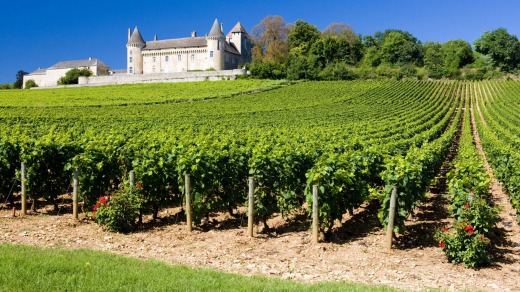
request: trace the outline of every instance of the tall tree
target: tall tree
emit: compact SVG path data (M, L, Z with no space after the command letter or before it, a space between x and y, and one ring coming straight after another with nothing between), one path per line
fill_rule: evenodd
M429 42L424 45L425 50L424 57L424 64L428 72L429 77L437 79L442 78L443 74L444 64L444 57L442 53L442 45L437 42Z
M471 45L467 42L463 40L457 39L459 40L451 40L447 42L442 45L442 52L444 56L445 61L445 65L457 68L460 68L464 66L473 62L474 61L473 52Z
M384 32L377 32L372 36L368 36L364 37L363 42L366 49L363 64L370 66L377 66L382 63L392 66L400 66L408 64L412 64L418 66L422 66L424 48L420 42L412 35L408 32L400 30L389 29Z
M287 40L287 27L282 17L280 16L266 16L260 23L253 27L252 31L252 35L255 42L255 47L258 46L253 53L253 62L274 61L282 63L285 61L289 50Z
M505 28L500 28L490 32L486 32L478 39L474 43L476 52L478 52L490 56L493 61L494 66L500 67L504 71L509 72L517 69L520 62L520 43L516 35L509 34Z
M16 75L16 80L13 84L13 88L16 89L21 89L23 86L23 76L28 75L26 74L30 74L29 73L22 70L19 70Z
M336 36L336 37L346 39L350 44L354 44L355 43L359 40L359 36L355 34L355 33L352 28L348 25L343 23L331 23L323 30L322 35L323 37Z
M288 43L290 49L296 48L300 48L301 51L306 55L313 43L320 39L321 34L317 27L308 23L303 20L298 19L295 24L288 34Z

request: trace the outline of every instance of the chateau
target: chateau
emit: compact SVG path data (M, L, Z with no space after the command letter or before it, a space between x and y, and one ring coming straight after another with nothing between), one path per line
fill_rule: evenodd
M23 77L24 88L27 81L32 79L40 87L51 87L56 86L59 79L68 71L75 68L81 69L85 68L93 71L93 77L79 77L79 85L97 85L154 82L179 82L209 80L234 79L238 75L245 74L247 70L235 70L245 63L251 62L253 42L250 36L239 21L226 36L223 32L223 27L216 18L207 36L198 37L195 31L191 32L191 37L174 39L160 40L155 36L153 41L145 42L137 27L132 31L128 30L126 69L120 70L112 70L100 60L92 58L85 60L68 61L60 62L46 69L38 69Z
M214 70L218 71L223 70L236 69L241 65L251 61L251 51L253 44L251 38L239 21L228 34L224 36L222 24L221 26L216 18L209 32L206 36L198 37L196 31L192 32L191 37L175 39L159 40L155 37L153 41L145 42L137 27L132 31L128 30L127 55L127 74L151 74L196 71Z

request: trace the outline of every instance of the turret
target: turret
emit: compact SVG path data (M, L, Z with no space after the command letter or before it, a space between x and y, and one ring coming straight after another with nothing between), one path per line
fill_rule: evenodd
M136 25L132 35L129 28L129 36L127 44L127 74L143 74L143 61L142 50L147 46L141 35Z
M233 43L240 53L242 57L242 63L247 63L252 61L252 57L251 53L253 45L252 39L240 22L238 22L228 34L227 37L231 43Z
M210 61L210 66L213 65L212 67L216 70L225 70L225 47L226 39L221 27L217 19L215 19L214 23L209 33L206 38L207 39L208 53L208 58Z

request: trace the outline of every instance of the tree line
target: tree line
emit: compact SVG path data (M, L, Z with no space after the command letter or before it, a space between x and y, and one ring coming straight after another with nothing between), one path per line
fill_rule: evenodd
M451 40L444 43L434 42L423 43L407 31L391 29L364 36L355 33L351 27L342 23L332 23L321 32L316 26L299 19L293 24L286 24L281 16L268 16L252 29L252 37L255 44L252 54L253 60L248 66L254 78L325 80L343 80L385 78L454 79L480 80L502 77L509 74L516 74L520 68L520 42L516 36L509 33L504 27L485 33L472 44L460 39Z

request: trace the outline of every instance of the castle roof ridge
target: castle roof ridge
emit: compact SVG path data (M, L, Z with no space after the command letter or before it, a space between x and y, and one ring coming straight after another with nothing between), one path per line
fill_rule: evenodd
M239 32L244 34L246 38L250 40L252 39L251 37L243 26L239 20L236 25L231 29L227 36L227 38L231 38L233 33L239 33Z
M137 25L134 29L133 33L131 35L130 39L129 39L127 44L131 44L146 45L146 44L142 36L139 31Z
M208 37L225 37L225 36L222 31L217 18L216 18L210 31L208 35Z

